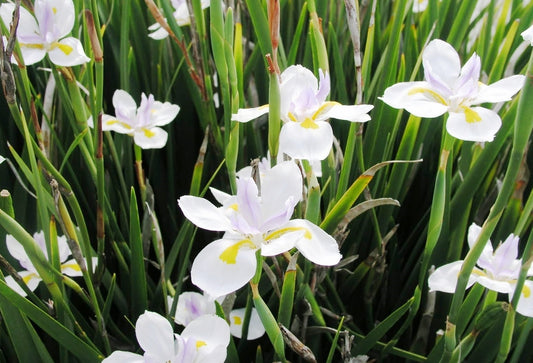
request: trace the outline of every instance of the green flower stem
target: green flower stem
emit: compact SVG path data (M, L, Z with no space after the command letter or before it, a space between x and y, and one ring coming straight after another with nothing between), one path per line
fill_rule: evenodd
M142 166L142 150L138 145L134 144L135 162L135 170L141 196L142 205L144 206L144 204L146 200L146 190L145 177L144 170Z
M441 150L439 164L434 188L433 199L431 206L425 249L424 249L419 276L419 287L424 286L431 256L441 234L445 212L449 201L449 183L451 171L451 164L450 160L453 161L453 152L454 138L447 133L444 128L444 138Z
M472 249L468 252L461 269L449 314L449 325L454 326L457 322L457 317L464 295L469 277L483 250L498 222L502 214L513 191L516 179L523 159L523 155L528 143L529 137L533 128L533 120L530 116L533 112L533 103L530 101L533 96L533 54L530 58L526 74L526 79L518 105L518 109L514 125L515 127L512 147L509 164L504 178L500 192L483 226L479 236ZM449 341L445 346L444 359L454 345L455 337L447 331L445 338Z

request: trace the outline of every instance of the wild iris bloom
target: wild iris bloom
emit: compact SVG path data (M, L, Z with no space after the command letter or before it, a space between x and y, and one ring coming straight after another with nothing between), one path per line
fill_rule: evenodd
M186 1L187 0L171 0L172 6L176 9L173 15L175 19L178 26L184 26L190 24L190 16ZM168 35L167 31L158 23L156 23L151 25L148 29L150 32L149 37L157 40L166 38ZM210 6L210 0L201 0L201 4L202 10Z
M528 28L528 29L521 33L521 35L525 41L529 41L533 47L533 25Z
M277 165L263 173L260 182L260 189L251 177L242 177L237 179L237 195L233 196L211 188L212 193L222 206L218 208L206 199L192 196L183 196L177 201L186 218L199 227L208 230L226 232L222 238L207 245L198 255L193 262L191 274L192 283L211 295L217 297L233 292L246 284L254 275L256 268L256 260L255 251L260 249L263 256L273 256L287 251L295 247L309 260L320 265L329 266L337 264L341 257L336 241L331 236L309 221L302 219L290 220L295 206L300 200L302 193L302 177L299 169L294 162L288 161Z
M182 293L178 296L178 300L174 320L178 324L186 326L192 321L201 316L206 315L215 315L216 313L215 299L207 295L201 294L197 292L188 291ZM171 304L173 299L169 297Z
M515 75L501 80L490 85L485 85L479 81L481 62L478 54L474 54L461 69L459 56L451 45L439 39L430 42L424 51L422 56L425 76L425 81L398 83L386 89L382 100L394 108L405 109L415 116L431 118L440 116L448 112L448 118L446 126L448 133L456 138L469 141L492 141L496 133L501 126L501 119L497 113L487 108L470 106L481 104L507 101L522 88L526 77L519 75Z
M16 34L25 64L30 65L40 61L48 54L51 62L59 66L73 66L82 64L90 61L83 49L81 42L73 37L68 37L74 25L75 17L75 10L72 0L36 0L34 6L35 18L25 8L21 7L19 23ZM0 5L0 15L5 25L9 26L15 6L11 2Z
M219 363L225 362L226 354L226 349L229 343L230 332L228 324L223 319L216 316L208 315L200 317L189 324L180 335L174 334L171 324L162 316L154 312L147 311L138 317L135 328L138 343L144 351L144 355L123 351L116 351L102 361L106 363L146 362L155 363L198 363L202 362Z
M337 102L325 101L330 91L330 79L329 74L319 70L320 78L319 82L310 70L300 65L295 65L287 68L280 76L281 118L284 122L280 132L279 147L286 154L295 159L322 160L327 157L331 149L333 141L333 134L331 125L326 121L330 118L334 118L346 120L353 122L365 122L371 119L367 113L374 107L370 105L342 105ZM232 120L240 122L247 122L269 112L269 104L258 107L238 110L237 114L232 114Z
M112 131L133 136L135 144L144 149L161 148L167 144L168 133L157 126L163 126L173 121L180 110L179 106L167 102L163 103L154 100L154 95L147 96L143 93L141 97L141 103L138 109L133 97L123 90L116 90L112 100L115 110L116 116L107 115L103 115L102 120L102 129L105 131ZM92 127L94 122L89 118L88 124Z
M486 245L480 257L476 263L479 268L475 267L468 281L468 288L476 282L491 290L508 294L511 300L515 289L516 283L519 276L522 263L517 259L519 238L512 233L494 252L490 240ZM464 261L460 260L437 268L434 273L429 276L428 283L430 290L454 293L456 286L460 270ZM525 316L533 317L533 281L527 279L522 290L521 295L516 311ZM471 249L480 234L481 229L478 225L472 224L469 229L468 236L468 242ZM529 269L527 276L533 276L533 269Z
M14 258L18 260L20 264L25 270L18 272L30 290L35 290L42 279L38 274L30 259L26 253L22 245L11 235L6 235L6 244L9 252ZM57 239L61 271L64 274L72 277L83 276L80 267L74 259L66 260L72 253L67 243L65 236L58 236ZM48 259L48 255L43 231L33 234L33 238ZM7 276L5 279L7 285L22 296L26 296L25 292L11 276ZM96 266L97 258L93 258L93 266Z

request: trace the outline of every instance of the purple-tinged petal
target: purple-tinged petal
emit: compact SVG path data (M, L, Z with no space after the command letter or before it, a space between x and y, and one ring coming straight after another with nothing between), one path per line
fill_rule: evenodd
M459 76L461 69L459 56L455 49L449 44L439 39L435 39L428 44L424 50L422 55L425 74L430 74L432 79L438 79L440 80L451 89L454 85L455 81Z
M186 326L191 322L201 316L206 315L214 315L216 312L216 306L212 297L195 292L186 291L179 295L174 319L176 323Z
M325 102L330 92L330 79L329 72L325 71L325 75L321 68L320 70L319 68L319 86L318 91L315 96L318 103L322 103Z
M135 101L129 93L123 90L118 89L114 92L112 100L113 105L115 109L115 114L117 118L124 122L128 124L133 128L135 124L136 115L137 111L137 106Z
M75 12L74 5L72 0L35 0L34 10L40 29L42 36L47 38L48 42L56 41L68 35L71 31L73 27L75 19Z
M496 278L503 279L517 279L519 274L521 263L517 258L518 256L518 248L519 240L518 236L511 234L495 251L492 265L490 269L486 269Z

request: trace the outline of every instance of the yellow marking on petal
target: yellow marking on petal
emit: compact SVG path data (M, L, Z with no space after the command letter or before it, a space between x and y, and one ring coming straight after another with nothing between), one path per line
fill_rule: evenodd
M529 298L531 294L531 290L528 286L524 285L522 291L522 293L525 298Z
M54 42L52 45L51 49L59 48L65 55L68 55L73 51L73 47L70 46L65 44L62 44L58 42Z
M120 121L116 119L113 119L106 122L107 123L105 124L110 126L117 123L124 127L128 129L132 129L132 127L128 124L124 122Z
M34 273L30 273L32 274L26 275L26 276L22 278L24 283L27 284L28 284L29 281L33 278L40 278L38 274Z
M237 316L234 316L233 318L235 326L236 325L242 325L242 321L241 317Z
M228 207L228 208L233 210L237 212L239 208L238 209L238 204L236 203L233 204Z
M268 234L265 238L266 241L270 241L270 240L278 238L286 233L298 231L302 230L305 231L304 236L305 238L309 239L313 238L311 233L307 228L301 227L285 227L287 228L282 228Z
M480 276L487 276L487 274L483 271L475 269L472 271L472 275L473 274Z
M55 7L53 7L52 10L54 14L54 16L57 12L57 8Z
M204 341L199 340L197 341L196 342L196 349L198 349L202 347L202 346L206 346L208 344Z
M464 109L465 117L467 123L475 123L481 121L482 118L481 117L478 113L469 107L465 106L461 107Z
M434 91L430 89L421 87L415 87L410 90L409 89L408 95L413 95L418 93L422 93L424 94L435 101L445 105L447 105L446 101L441 95Z
M35 49L44 49L44 45L43 44L35 43L20 43L20 46L23 47Z
M319 127L314 120L308 117L301 123L301 126L307 129L315 129L319 128Z
M317 118L319 115L325 111L325 109L330 108L336 105L340 105L340 103L332 101L327 101L323 103L319 108L312 116L312 118L313 120Z
M61 270L69 268L70 269L77 271L81 271L81 270L80 266L76 263L72 263L68 264L61 264Z
M151 138L155 136L156 134L156 133L148 129L144 128L142 128L143 131L145 136L148 138Z
M224 262L228 264L236 264L236 259L240 248L246 246L252 249L256 248L256 246L251 240L247 239L243 239L228 247L220 254L219 258Z
M296 118L292 112L290 112L288 113L288 117L289 117L291 121L297 122L297 119Z

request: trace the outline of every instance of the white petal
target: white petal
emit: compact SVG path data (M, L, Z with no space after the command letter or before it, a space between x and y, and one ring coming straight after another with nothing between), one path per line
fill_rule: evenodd
M252 308L249 323L247 336L247 340L253 340L258 338L264 335L265 329L255 308ZM232 335L238 338L242 338L242 331L244 322L245 308L239 308L231 311L229 319L230 321L230 325L231 335Z
M234 197L232 195L219 190L212 187L209 188L209 189L216 200L218 202L222 205L224 205L230 201L230 199Z
M142 349L148 354L159 358L163 361L171 361L174 355L174 335L172 327L167 319L155 312L145 311L138 319L135 326L135 329L137 340Z
M114 116L103 114L102 117L102 131L114 131L123 134L127 134L129 135L133 134L134 130L129 124L118 119ZM94 123L93 123L91 118L92 127L94 127Z
M136 129L133 136L135 144L136 144L143 149L157 149L162 148L167 144L168 135L166 131L161 128L157 127L146 128L142 128Z
M182 332L181 337L187 339L192 338L196 340L205 343L207 349L219 346L227 347L230 340L230 329L227 322L223 319L215 315L203 315L189 323Z
M102 361L102 363L145 363L144 357L138 354L133 353L125 351L114 351L113 353Z
M428 280L428 284L430 291L440 291L448 293L454 293L456 288L459 273L461 269L462 265L464 261L460 260L442 266L438 268L429 276ZM476 280L474 272L469 278L467 288L471 286ZM481 271L475 268L474 268L474 271Z
M37 43L42 44L42 39L40 35L39 27L36 20L32 14L27 10L21 6L20 11L19 23L17 29L17 39L21 45L25 43ZM0 5L0 15L6 27L9 28L14 10L15 7L13 3L5 3Z
M147 35L153 39L158 40L165 39L169 35L167 31L158 23L156 23L151 25L148 29L148 30L152 32Z
M516 311L524 316L533 317L533 281L527 279L524 284L520 298L517 306ZM514 290L513 293L509 295L509 300L511 300L514 293Z
M494 103L496 102L509 101L517 92L521 90L525 82L525 76L521 75L515 75L503 79L489 85L479 84L479 92L477 97L473 102L473 104L478 104L486 102Z
M49 39L49 41L54 41L62 38L69 34L73 27L74 23L75 11L73 1L69 0L35 0L34 10L40 29L42 36L48 33L55 39Z
M302 254L305 257L313 263L324 266L329 266L336 265L342 257L339 251L338 245L335 239L316 225L304 219L291 220L287 225L293 227L299 227L305 230L305 234L296 241L296 247Z
M38 274L34 272L28 271L19 271L18 273L23 279L26 284L31 291L34 291L42 280ZM7 285L21 296L26 296L26 292L22 289L12 276L6 276L5 281Z
M257 107L253 108L249 108L239 109L237 113L236 114L232 114L232 118L230 118L234 121L243 122L247 122L249 121L257 118L264 114L269 112L269 105L264 105Z
M0 155L0 164L4 162L5 160L5 158Z
M495 135L501 126L501 119L498 114L491 110L480 107L474 107L470 108L466 108L466 112L450 112L446 125L447 132L454 137L465 141L488 142L493 140Z
M66 275L73 277L83 276L80 266L78 264L75 259L71 259L61 264L61 272Z
M439 39L435 39L430 42L423 51L423 64L427 79L427 73L430 73L434 77L440 80L450 87L450 88L454 86L455 81L459 76L461 68L459 56L455 49L449 44Z
M22 55L24 62L25 65L31 65L36 63L42 60L46 55L46 50L43 48L38 48L31 46L20 45L22 46L20 47Z
M418 117L432 118L437 117L447 112L448 108L446 101L443 96L433 90L428 82L402 82L389 87L385 90L384 95L380 99L392 107L399 109L405 109L412 114Z
M174 319L176 323L186 326L192 321L203 315L212 315L216 313L216 307L214 301L210 296L201 294L197 292L192 292L188 291L179 295Z
M323 160L328 156L332 146L333 140L333 133L330 124L322 121L316 122L317 128L306 128L301 126L301 123L291 121L284 124L281 129L279 141L280 147L285 153L293 158L298 159Z
M6 235L6 242L7 248L12 257L16 259L20 262L29 262L29 258L26 253L21 243L20 243L11 235Z
M132 126L135 124L135 120L137 111L137 105L135 101L131 95L127 92L123 90L119 89L114 92L112 100L113 105L115 109L115 114L117 118L126 123Z
M213 231L227 231L232 229L231 223L221 210L207 200L203 198L192 196L183 196L179 198L178 203L182 211L187 219L200 228Z
M68 244L66 236L58 236L57 238L57 242L59 255L59 259L61 263L65 261L72 253Z
M84 51L81 42L77 39L72 37L68 37L61 40L56 44L52 48L48 53L51 61L55 64L61 66L74 66L78 65L83 64L90 61L90 58L88 58Z
M163 102L155 101L150 110L150 120L149 124L153 126L163 126L173 121L176 117L180 109L179 105L172 104L169 102Z
M275 256L290 250L296 246L296 241L302 237L306 231L302 228L298 227L294 227L286 224L286 225L278 229L271 231L271 233L265 235L265 241L261 247L261 254L264 256Z
M346 120L352 122L365 122L370 120L370 116L368 114L369 111L373 109L374 105L348 105L336 104L320 115L320 117L324 119L331 118Z
M492 278L485 274L476 277L476 282L489 289L495 291L503 293L512 293L514 289L514 283L511 281L507 281L497 280Z
M255 247L251 242L244 240L232 240L220 239L211 243L201 250L193 262L191 272L191 278L193 283L201 289L215 298L220 296L225 295L237 290L246 284L255 275L256 264Z
M521 35L525 41L529 41L533 47L533 25L528 28L528 29L521 33Z

